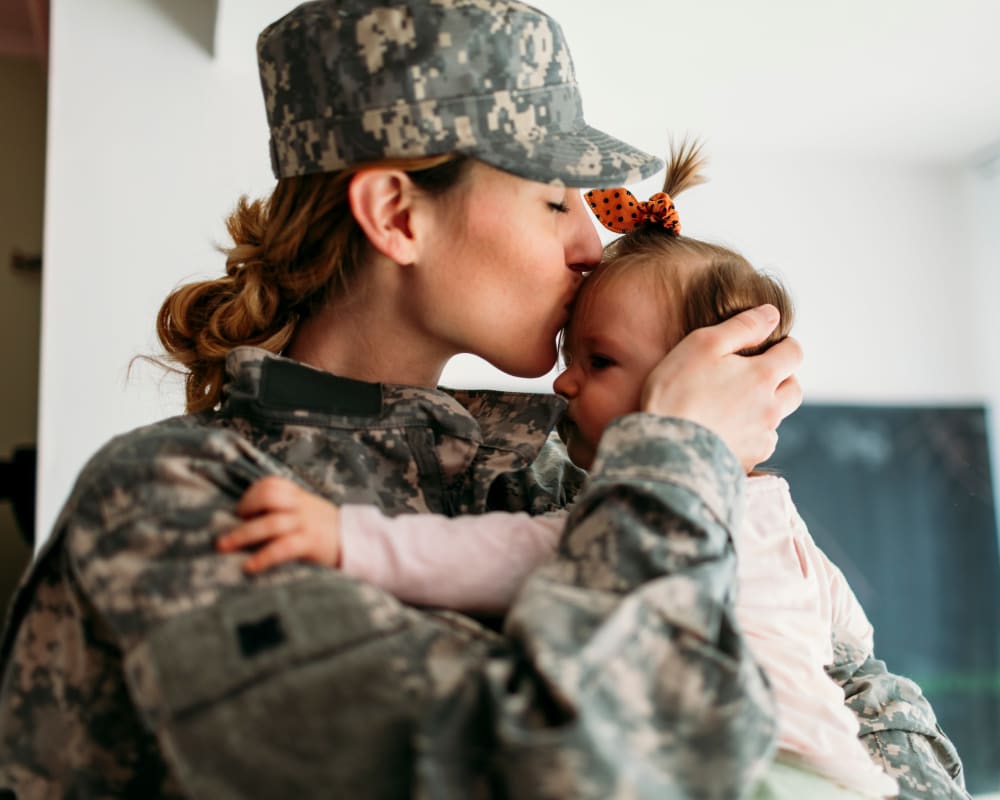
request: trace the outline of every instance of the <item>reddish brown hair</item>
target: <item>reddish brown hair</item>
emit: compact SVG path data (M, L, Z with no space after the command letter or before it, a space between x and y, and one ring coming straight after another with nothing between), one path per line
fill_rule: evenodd
M277 353L287 346L297 326L331 298L346 295L367 254L367 241L351 212L347 194L352 177L360 170L374 166L405 170L419 188L432 194L442 194L460 181L470 160L457 154L418 159L392 160L354 166L343 171L279 179L269 198L253 200L241 197L226 224L234 245L226 250L226 268L224 277L184 285L173 291L162 304L157 320L157 331L169 368L185 373L187 411L195 412L215 406L220 400L226 355L236 346L251 345Z

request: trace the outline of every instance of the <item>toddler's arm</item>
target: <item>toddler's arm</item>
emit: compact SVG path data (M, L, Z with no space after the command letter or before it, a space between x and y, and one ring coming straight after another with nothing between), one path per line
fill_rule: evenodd
M255 483L245 494L238 509L245 522L219 539L218 548L224 552L260 546L243 564L246 572L257 573L289 561L304 560L335 568L379 586L405 602L483 613L504 613L526 577L554 554L566 517L565 511L535 518L525 513L498 512L453 518L432 514L414 514L388 518L376 507L356 505L337 506L285 479L273 477Z
M387 518L375 507L346 505L341 510L342 559L341 566L345 573L378 585L407 603L443 607L482 613L501 613L507 610L520 586L532 571L554 555L565 521L565 513L534 517L524 513L493 512L481 515L452 518L431 514L414 514Z
M832 679L843 688L846 703L860 723L859 737L871 756L899 784L899 800L967 800L962 765L955 747L938 725L933 710L917 685L908 679L889 672L885 664L873 655L873 629L860 603L840 569L830 561L807 533L803 522L802 535L807 538L815 562L830 590L834 662L825 669Z
M820 548L816 547L817 558L823 571L830 590L832 621L833 630L851 636L869 656L874 650L874 633L873 628L861 604L841 570L831 562Z
M806 546L819 574L818 578L828 587L831 604L830 610L832 627L841 639L851 637L866 655L871 655L874 647L874 635L873 628L861 604L843 573L827 556L811 536L805 523L793 505L792 510L798 522L798 535Z

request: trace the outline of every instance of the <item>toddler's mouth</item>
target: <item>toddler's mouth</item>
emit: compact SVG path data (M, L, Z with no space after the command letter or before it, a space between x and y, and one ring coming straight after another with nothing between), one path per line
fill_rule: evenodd
M557 425L557 432L564 445L568 445L571 438L576 430L576 426L572 419L567 415L563 415Z

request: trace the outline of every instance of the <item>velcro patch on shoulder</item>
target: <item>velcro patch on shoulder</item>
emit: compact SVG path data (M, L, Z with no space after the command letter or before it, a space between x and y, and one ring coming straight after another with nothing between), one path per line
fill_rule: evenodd
M382 384L352 380L290 361L277 359L265 359L261 367L260 404L268 408L284 410L300 410L348 416L379 416L382 409Z

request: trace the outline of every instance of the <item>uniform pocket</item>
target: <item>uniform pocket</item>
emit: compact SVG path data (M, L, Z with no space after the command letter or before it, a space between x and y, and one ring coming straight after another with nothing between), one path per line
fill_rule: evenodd
M131 689L184 790L195 797L405 797L410 793L412 766L412 737L422 689L413 679L413 623L418 616L378 590L334 574L277 586L259 586L163 622L128 655L126 667Z

